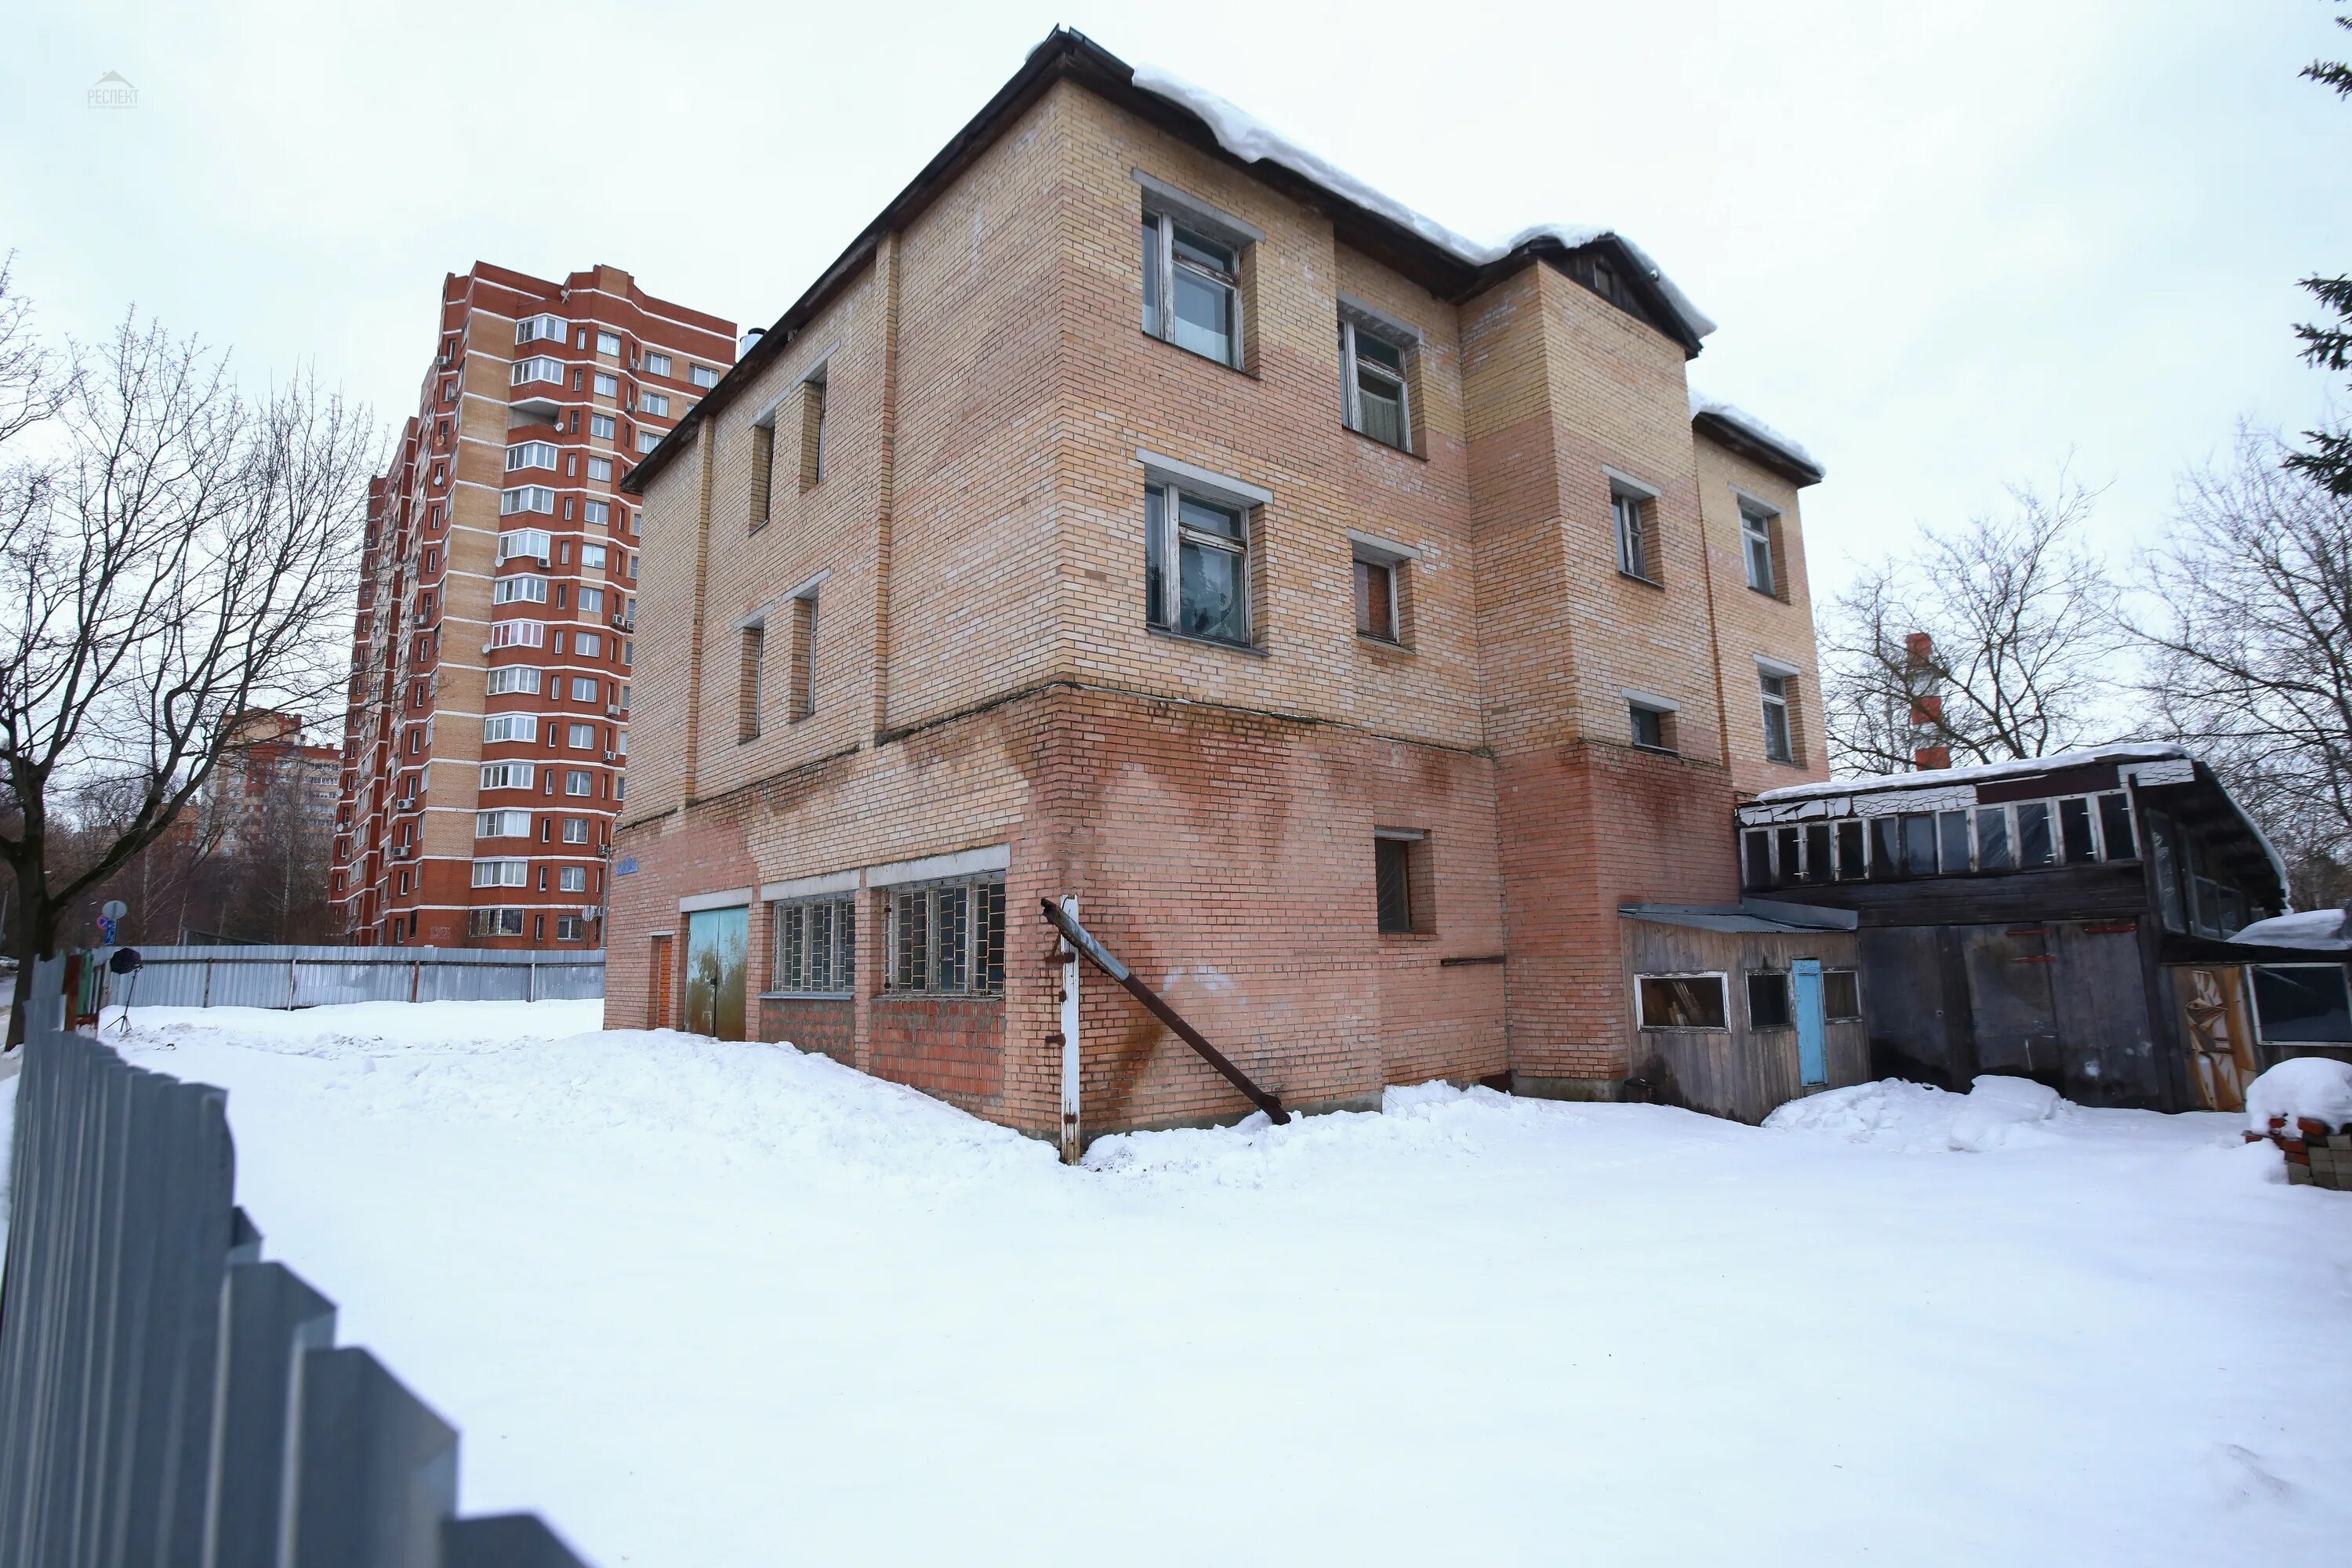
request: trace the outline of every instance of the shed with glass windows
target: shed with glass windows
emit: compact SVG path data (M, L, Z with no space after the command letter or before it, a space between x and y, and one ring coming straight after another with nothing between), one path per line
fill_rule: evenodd
M2227 1102L2232 1092L2190 1059L2196 1033L2171 969L2210 965L2222 939L2284 907L2287 889L2276 854L2207 766L2177 747L2134 744L1980 767L1937 770L1774 790L1736 808L1743 884L1752 894L1856 914L1872 1071L1964 1089L1979 1072L2032 1077L2081 1103L2172 1110Z
M1822 1090L1865 1081L1870 1074L1854 916L1843 910L1750 899L1734 906L1621 905L1619 914L1627 989L1633 1003L1631 1093L1641 1098L1754 1123L1783 1102Z

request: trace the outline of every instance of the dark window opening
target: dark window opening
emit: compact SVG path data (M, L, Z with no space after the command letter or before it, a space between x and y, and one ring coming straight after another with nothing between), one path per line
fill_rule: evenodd
M1940 842L1939 847L1941 869L1948 874L1966 873L1971 868L1969 825L1969 816L1967 811L1955 810L1939 813L1937 819Z
M1723 1029L1728 1027L1725 979L1719 974L1646 975L1638 977L1638 998L1641 1027L1655 1029L1665 1028Z
M2074 796L2058 802L2064 862L2070 865L2090 863L2097 858L2089 800Z
M2049 865L2054 860L2050 809L2047 802L2027 802L2017 805L2017 862L2022 868L2032 868Z
M1837 825L1837 876L1840 880L1858 880L1866 877L1867 869L1864 826L1860 821L1845 821Z
M2110 860L2134 859L2138 856L2132 823L2128 797L2120 792L2103 795L2099 798L2100 827L2105 847L2105 858Z
M1833 880L1832 831L1829 824L1811 824L1805 829L1805 880L1817 883Z
M2261 1039L2284 1044L2329 1044L2352 1042L2352 994L2347 994L2346 971L2341 964L2319 965L2258 965L2253 968L2253 989Z
M1825 1018L1830 1021L1853 1021L1862 1017L1857 972L1851 970L1827 970L1822 973Z
M1791 1026L1793 1019L1788 973L1780 971L1750 971L1746 977L1749 1026L1755 1029L1785 1028Z

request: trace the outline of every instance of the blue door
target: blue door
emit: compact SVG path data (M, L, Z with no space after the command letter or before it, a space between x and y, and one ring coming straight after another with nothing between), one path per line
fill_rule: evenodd
M1826 1084L1825 1021L1822 965L1818 959L1800 959L1792 962L1791 975L1800 1056L1801 1084L1808 1086Z

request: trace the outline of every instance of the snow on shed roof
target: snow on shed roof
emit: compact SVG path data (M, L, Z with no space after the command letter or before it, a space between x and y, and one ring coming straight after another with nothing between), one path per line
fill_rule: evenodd
M1826 468L1801 444L1736 405L1704 395L1693 386L1688 392L1691 417L1713 416L1759 444L1773 449L1798 466L1811 472L1819 479L1826 477Z
M2187 751L2168 743L2132 742L2069 752L2029 759L1790 785L1763 792L1755 797L1756 803L1769 804L1891 790L1943 788L1955 784L1975 783L2112 762L2194 759Z
M1395 223L1467 264L1483 268L1538 241L1553 240L1571 249L1607 239L1614 240L1648 275L1695 340L1711 334L1717 326L1636 243L1609 226L1550 223L1527 227L1499 245L1477 242L1409 207L1279 132L1218 95L1158 65L1140 63L1133 67L1133 85L1192 111L1206 123L1224 151L1245 163L1264 160L1280 166Z
M2294 947L2340 952L2352 951L2352 941L2343 934L2347 910L2337 908L2284 913L2250 923L2227 939L2234 942L2265 946Z

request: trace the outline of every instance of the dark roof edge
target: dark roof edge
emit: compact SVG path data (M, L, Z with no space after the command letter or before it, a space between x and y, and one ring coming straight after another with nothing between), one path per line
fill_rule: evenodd
M1822 482L1826 475L1822 468L1778 445L1763 439L1754 432L1711 411L1701 411L1691 417L1694 430L1720 446L1778 474L1801 489Z

